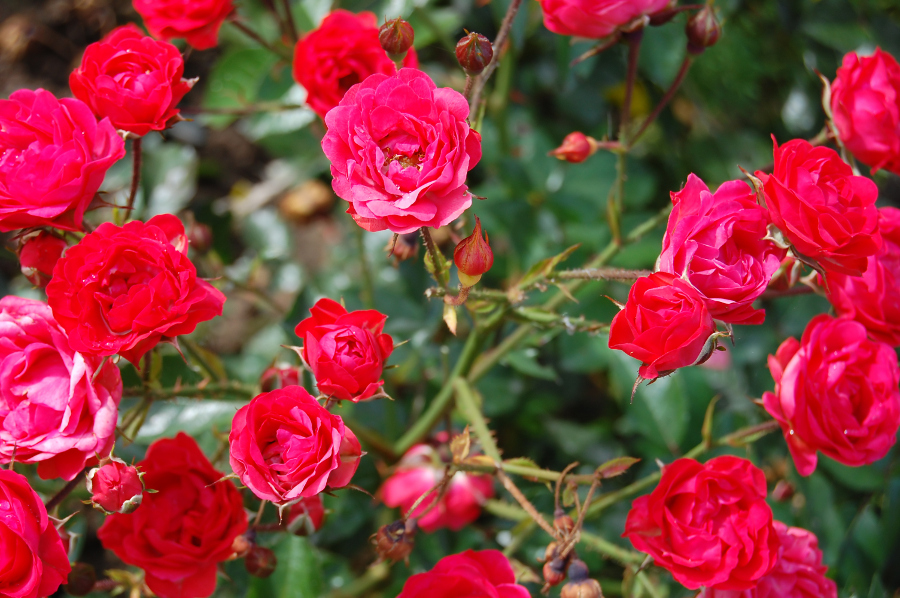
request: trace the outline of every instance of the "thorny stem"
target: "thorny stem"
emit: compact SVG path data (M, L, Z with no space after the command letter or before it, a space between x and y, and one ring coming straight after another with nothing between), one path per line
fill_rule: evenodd
M295 44L299 39L298 30L294 19L289 0L281 0L284 7L285 17L289 34L290 34L292 40Z
M684 59L678 72L674 80L660 101L656 106L651 114L646 118L638 131L629 141L629 148L633 146L634 144L659 115L665 106L669 103L684 80L692 62L693 56L688 54Z
M504 46L509 35L513 22L523 0L511 0L510 4L504 17L497 35L493 43L494 53L491 63L475 79L469 104L471 112L477 112L477 108L480 102L483 91L485 85L499 65Z
M498 303L509 303L510 301L508 294L502 291L491 289L482 289L468 288L467 297L476 300L481 300L490 301ZM447 289L436 287L431 287L425 291L426 298L453 296L453 293Z
M126 207L126 219L130 217L133 209L140 181L141 174L142 152L142 138L138 137L133 139L132 143L133 161L133 168L130 192Z
M89 469L90 468L84 468L69 482L46 503L45 507L48 512L52 512L76 487L82 483Z
M624 38L628 45L628 57L626 83L622 112L622 120L620 130L620 141L626 139L629 125L630 125L633 93L637 75L638 61L643 33L643 28L632 33L626 34Z
M485 420L477 403L472 389L464 379L458 377L454 382L458 410L469 420L485 454L496 463L499 468L501 466L502 458Z
M258 34L250 28L235 15L230 20L231 23L244 34L252 39L264 48L282 59L290 61L292 56L285 54L282 50L277 49L266 41Z
M783 290L766 290L760 297L761 300L767 300L781 297L796 296L800 295L811 294L815 292L812 288L806 285L797 285L791 288Z
M472 93L475 79L472 75L466 74L466 78L465 83L463 94L464 98L468 101Z
M358 226L354 226L359 260L359 265L361 273L361 288L360 297L363 304L366 309L374 309L374 286L367 256L364 239L364 232L362 228Z
M443 265L444 260L443 256L439 251L432 237L428 227L422 226L420 231L426 246L427 251L431 259L434 272L434 276L438 284L446 288L447 284L444 274ZM449 272L447 277L449 279Z
M279 102L261 102L243 107L231 108L212 108L197 106L181 108L181 111L187 114L233 115L238 116L242 116L262 112L275 112L295 110L305 108L303 105L289 104L283 104Z
M197 398L227 395L231 395L241 399L249 399L258 394L259 389L255 386L245 384L235 381L227 381L227 382L198 385L184 386L168 389L138 388L125 388L122 396L143 397L163 400L178 397L192 397Z
M498 470L496 475L506 489L521 506L528 515L546 532L552 537L556 537L555 530L522 493L502 470Z
M571 280L575 279L582 280L634 280L651 274L651 270L635 270L615 268L584 268L580 269L567 270L556 272L552 277L548 278L548 282L553 282L556 280Z

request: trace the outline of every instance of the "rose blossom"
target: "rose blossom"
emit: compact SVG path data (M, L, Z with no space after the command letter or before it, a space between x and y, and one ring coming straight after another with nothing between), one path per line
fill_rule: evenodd
M831 107L834 123L842 143L858 160L872 167L873 172L883 168L900 175L900 64L888 53L877 47L873 55L860 58L855 51L844 56L842 66L838 68L835 80L831 86Z
M42 230L25 238L20 243L18 255L23 275L33 284L37 287L44 288L51 280L53 269L67 246L67 242L60 237Z
M79 100L71 98L58 99L49 91L16 90L8 100L0 100L0 231L5 232L21 228L48 226L66 230L80 230L85 210L93 200L109 168L125 155L124 142L107 118L98 123L90 108Z
M609 348L620 350L642 362L638 375L644 379L654 379L667 374L676 369L704 361L712 349L708 342L716 333L716 327L701 295L689 283L669 273L659 272L638 279L631 288L627 302L624 307L613 319L610 326Z
M774 527L780 541L777 564L767 575L760 579L756 587L748 590L738 591L705 589L698 598L837 598L837 588L835 582L825 577L827 567L822 564L822 553L818 548L818 541L815 535L805 529L787 526L779 521L774 521Z
M283 505L302 497L311 497L327 489L341 488L348 485L357 468L362 452L359 442L351 430L345 426L341 417L331 414L300 386L290 386L258 395L235 413L229 440L231 466L237 476L260 499Z
M89 472L86 477L86 485L93 505L107 514L116 513L130 513L139 507L143 499L144 485L142 479L142 473L134 466L130 466L122 460L117 458L110 458L107 462Z
M446 492L439 502L417 521L418 527L427 533L442 528L458 531L478 519L483 504L494 496L493 481L489 475L475 475L457 471L451 480ZM414 446L404 455L391 476L384 483L380 491L383 502L390 507L399 507L404 516L417 500L441 481L445 467L435 449L426 443ZM430 501L426 499L411 516L418 517L429 507Z
M54 594L66 580L71 568L65 548L59 534L49 518L43 502L31 487L25 477L11 470L0 469L0 545L3 549L0 553L0 598L42 598Z
M823 314L815 317L808 324L800 341L789 337L768 360L770 370L775 381L775 392L766 392L763 396L764 407L780 424L798 472L805 477L816 469L818 451L846 465L857 466L871 463L885 456L895 442L900 420L900 369L895 351L887 344L867 339L864 325L852 320Z
M213 467L190 436L180 432L174 439L161 439L150 445L143 461L138 464L144 473L147 486L158 492L145 494L141 507L132 514L109 514L97 534L103 545L126 563L144 569L147 586L160 598L205 598L215 592L218 564L232 557L234 540L248 528L241 495L231 481Z
M89 45L84 52L80 66L70 74L69 83L74 96L89 105L98 118L108 118L116 128L142 137L150 132L166 129L179 115L177 104L196 82L183 79L184 61L178 49L171 44L145 36L133 23L113 30L100 41Z
M713 194L696 175L690 174L683 190L670 194L674 207L669 218L657 267L661 271L684 277L704 298L708 309L713 318L732 324L762 324L765 311L752 308L752 302L765 291L768 283L779 267L785 251L765 239L768 222L766 211L757 204L755 192L743 181L725 182Z
M881 245L881 238L878 232L878 214L875 204L879 192L874 182L865 177L853 175L852 168L842 160L837 152L827 147L815 147L805 140L796 139L779 147L776 141L774 149L775 167L772 175L757 171L756 175L764 182L765 201L772 221L794 248L806 257L816 260L827 269L858 276L865 270L867 257L876 253Z
M307 102L310 108L324 118L328 111L338 105L345 94L351 87L375 73L394 75L397 70L394 62L388 57L379 40L379 29L376 16L370 12L353 13L339 8L328 14L317 28L303 37L295 46L293 68L294 78L308 93ZM410 48L403 59L403 66L417 68L418 61L415 49Z
M617 29L644 15L651 15L665 9L674 2L670 0L540 0L543 13L545 26L554 33L585 38L598 39L610 35Z
M205 50L216 46L220 27L233 10L232 0L133 0L134 9L140 14L147 28L155 37L165 40L176 38L184 38L188 44L198 50Z
M302 357L313 373L319 392L338 399L357 402L369 399L381 391L384 383L381 377L385 363L393 350L393 339L382 332L386 316L375 310L361 310L348 313L344 307L330 299L322 298L310 310L311 316L300 322L294 332L303 340Z
M131 221L122 227L106 222L69 249L56 265L53 278L46 290L54 317L68 333L70 345L76 350L95 355L111 355L117 353L137 366L143 354L161 341L192 332L198 324L221 314L225 298L221 292L197 277L196 269L187 256L188 245L183 225L174 215L158 215L147 222Z
M436 228L447 224L459 216L471 205L472 197L466 185L466 175L481 158L481 136L466 123L469 113L468 103L460 93L449 88L437 88L428 75L415 69L403 68L395 75L374 74L348 91L338 106L329 111L325 119L328 129L321 146L332 165L333 187L337 195L350 202L349 212L360 226L369 231L389 230L403 235L426 225Z
M731 456L720 456L702 464L692 459L682 458L665 467L658 485L651 494L636 498L626 520L624 537L628 538L636 549L651 555L657 565L670 571L676 580L690 590L704 586L725 590L740 590L752 588L776 564L779 541L773 525L772 512L766 502L766 480L763 472L748 460Z
M900 346L900 210L890 207L879 208L879 227L883 242L881 250L875 256L869 256L867 270L859 277L828 271L826 288L828 298L838 314L858 321L863 324L871 337L894 347Z
M95 454L107 455L113 446L119 403L122 396L122 380L118 368L111 362L104 363L102 358L79 353L71 349L65 333L53 318L50 308L43 302L9 295L0 299L0 462L37 463L39 476L44 479L63 478L71 481L87 464L96 462Z
M530 598L530 594L526 588L516 584L515 573L507 558L498 550L467 551L444 557L429 571L411 576L405 583L401 592L397 598L456 598L462 596L484 598Z

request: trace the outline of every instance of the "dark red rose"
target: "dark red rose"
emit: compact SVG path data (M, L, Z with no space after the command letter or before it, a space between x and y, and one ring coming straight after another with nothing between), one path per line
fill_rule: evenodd
M18 252L22 274L37 287L43 288L49 283L56 263L68 245L64 239L45 231L39 231L38 233L27 237L21 241Z
M407 580L398 598L458 598L462 597L485 598L530 598L530 594L526 588L517 584L514 572L508 560L500 551L494 550L473 551L468 550L462 553L448 556L440 560L430 571L414 575Z

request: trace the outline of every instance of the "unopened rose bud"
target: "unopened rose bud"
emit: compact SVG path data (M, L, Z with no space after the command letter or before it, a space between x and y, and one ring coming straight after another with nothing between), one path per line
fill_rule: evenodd
M45 231L41 231L36 235L23 239L19 248L19 258L23 275L36 287L43 288L50 282L55 265L68 245L63 239Z
M107 514L117 513L126 514L131 513L141 505L144 488L141 472L134 466L130 466L120 459L112 458L100 467L92 469L87 475L86 480L87 489L92 495L91 500L92 504Z
M580 132L576 131L567 135L559 147L549 152L548 155L553 156L571 163L581 163L596 152L599 147L598 143L594 138L587 136Z
M384 23L379 30L379 41L382 47L389 56L394 60L401 60L413 45L414 39L414 31L411 25L400 17Z
M472 234L461 241L454 250L454 261L458 269L458 274L461 284L466 287L474 286L480 279L482 275L492 267L493 261L493 253L490 247L488 236L485 232L483 239L480 219L476 217L476 225Z
M712 7L708 4L690 18L686 27L686 32L688 39L688 52L695 55L702 54L705 49L714 45L720 38L722 31L721 25L719 22Z
M601 587L597 581L589 578L589 571L584 562L578 559L573 559L568 569L569 582L562 589L561 594L561 598L603 598Z
M395 521L397 522L382 526L376 534L375 539L376 550L381 558L395 561L406 560L414 547L415 524L413 522Z
M557 557L545 562L543 569L543 576L546 585L550 587L556 586L566 579L566 561Z
M253 543L247 535L238 535L234 540L231 547L235 557L239 558L245 556L253 546ZM256 532L247 532L251 534Z
M264 371L260 378L260 385L263 392L268 392L288 386L295 386L300 385L301 371L299 367L285 364L277 364L271 366Z
M554 514L554 525L555 529L567 535L574 528L575 524L573 520L570 516L560 509L558 509Z
M673 1L669 6L658 12L649 15L649 26L660 26L669 22L680 12L676 7L677 2Z
M187 233L190 245L193 250L200 254L204 254L208 252L212 246L213 240L212 229L207 225L202 223L194 222L188 227Z
M250 575L261 578L267 578L274 572L277 566L277 558L272 550L258 545L253 545L244 558L245 568Z
M68 594L74 596L85 596L91 593L96 582L96 574L93 566L86 563L77 562L72 564L72 568L68 576L65 589Z
M313 533L319 530L323 523L325 516L325 512L320 494L315 496L302 498L291 506L288 511L287 518L287 527L289 532L299 536L305 536Z
M467 74L473 76L482 72L491 62L493 55L493 48L491 42L484 36L475 32L469 33L458 42L455 50L458 61Z

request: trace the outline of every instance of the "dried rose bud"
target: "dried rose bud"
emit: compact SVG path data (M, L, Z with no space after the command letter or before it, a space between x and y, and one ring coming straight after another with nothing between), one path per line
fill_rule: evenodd
M104 464L91 470L87 475L86 480L87 489L92 495L91 501L94 506L107 514L117 513L126 514L131 513L141 505L144 488L142 474L135 466L130 466L120 459L116 458L111 458Z
M558 551L558 546L557 542L550 542L547 546L545 550L544 558L542 562L548 562L556 558Z
M190 248L200 254L205 254L211 249L213 241L213 236L211 227L202 223L194 222L188 226L187 232Z
M414 39L414 31L411 25L406 21L399 17L383 24L379 30L379 41L382 47L389 56L394 60L401 60L413 45Z
M277 364L271 366L264 371L260 378L260 385L263 392L268 392L289 386L295 386L300 385L301 371L300 367L284 364Z
M253 545L244 558L245 568L250 575L261 578L267 578L274 572L277 566L277 558L272 550L258 545Z
M291 506L288 511L287 518L287 527L289 532L299 536L305 536L313 533L319 530L323 523L325 516L325 511L320 494L315 496L302 498Z
M68 245L63 239L45 231L41 231L37 234L23 239L19 247L19 258L21 265L21 271L32 284L40 288L45 288L52 278L53 268Z
M581 163L596 152L599 147L598 141L578 131L576 131L567 135L559 147L549 152L548 155L557 157L558 159L573 163Z
M566 561L557 557L545 562L543 569L543 575L546 585L550 587L556 586L566 579Z
M476 217L476 225L472 234L461 241L454 250L454 261L458 269L458 274L461 284L466 287L474 286L480 279L482 275L492 267L493 261L493 253L490 247L488 236L485 232L483 240L480 219Z
M706 5L689 19L686 28L686 32L688 39L688 52L695 55L701 54L707 48L716 44L720 37L722 32L722 28L711 5Z
M233 558L237 558L244 557L254 545L253 541L245 534L235 537L231 548L234 554ZM255 532L250 531L248 534L253 534L255 538Z
M475 32L469 33L458 42L455 50L458 61L467 74L473 76L482 72L491 62L493 55L493 48L491 42L484 36Z
M413 258L418 254L419 246L419 234L417 230L416 232L398 235L396 241L393 239L389 240L386 249L390 251L392 256L396 259L397 262Z
M568 569L569 582L562 589L561 594L561 598L603 598L601 587L597 581L589 578L589 571L584 562L578 559L573 559Z
M401 520L390 524L382 526L375 535L375 540L376 550L381 558L394 561L407 560L414 546L415 523L411 521L407 522Z
M96 582L96 574L93 566L86 563L77 562L72 564L72 567L67 579L65 589L67 593L73 596L85 596L91 593Z
M567 535L574 528L575 524L572 518L561 509L558 509L554 514L554 525L555 529Z

